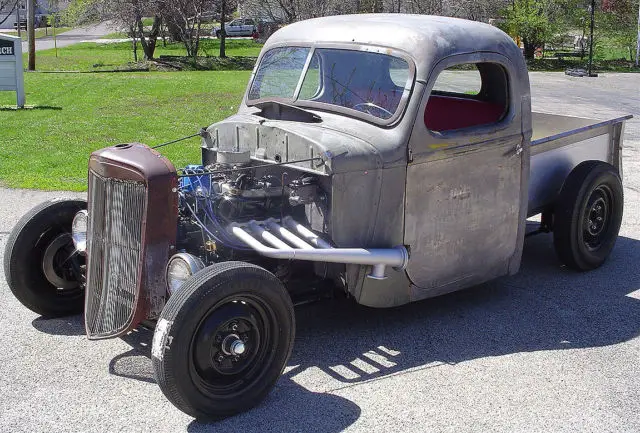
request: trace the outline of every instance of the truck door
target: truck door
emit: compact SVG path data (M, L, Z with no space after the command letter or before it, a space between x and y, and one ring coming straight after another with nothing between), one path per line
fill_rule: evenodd
M407 171L405 218L405 244L410 247L411 257L406 271L416 290L415 299L474 285L517 270L521 253L527 200L528 148L523 152L520 97L517 86L510 80L512 67L507 59L497 54L492 56L482 52L484 59L458 57L446 59L436 66L429 80L409 144L409 161Z
M252 36L255 30L255 23L253 19L246 19L244 20L243 31L243 36Z
M234 20L229 23L227 28L225 28L226 31L228 36L237 36L241 33L242 29L242 20L238 19Z

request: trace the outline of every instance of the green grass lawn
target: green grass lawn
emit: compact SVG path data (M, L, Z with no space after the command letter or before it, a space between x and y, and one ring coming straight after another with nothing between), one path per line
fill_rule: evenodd
M50 27L46 29L42 28L35 29L35 35L36 39L48 36L53 36L53 29L54 28ZM61 27L55 29L56 35L63 33L72 29L71 27ZM2 33L14 36L17 36L18 32L16 31L3 31ZM26 30L21 32L21 36L23 40L27 40L27 34Z
M17 110L0 108L0 184L5 186L53 190L86 190L87 159L93 150L120 143L137 141L153 145L195 133L201 128L233 114L237 109L250 75L249 71L201 72L106 73L88 74L49 74L25 73L26 99L28 105L36 105L33 109ZM200 162L199 140L195 138L161 149L178 166ZM0 106L15 104L15 93L0 92Z
M57 49L57 58L55 49L38 51L36 57L36 69L40 71L95 71L121 69L127 67L135 67L131 42L105 43L91 43L78 44ZM226 41L226 52L229 57L241 56L246 57L257 57L263 45L250 40L240 39ZM156 58L162 55L185 56L186 51L183 45L175 42L164 47L160 39L155 52ZM217 56L219 52L219 39L202 39L201 44L201 50L200 55ZM143 53L142 48L138 46L139 59L142 59ZM26 68L27 57L25 53L24 59Z

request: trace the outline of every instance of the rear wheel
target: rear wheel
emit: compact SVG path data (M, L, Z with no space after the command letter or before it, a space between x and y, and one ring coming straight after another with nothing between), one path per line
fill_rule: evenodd
M86 259L76 251L71 236L71 225L76 212L87 208L86 200L51 200L40 204L31 210L21 218L11 233L6 246L4 258L4 270L8 285L14 295L24 306L41 315L51 317L82 313L84 305L84 297L82 269Z
M292 349L295 329L293 308L290 297L281 282L272 274L258 266L241 262L227 262L210 266L195 274L168 301L157 324L153 339L152 358L156 379L165 396L180 410L199 419L219 419L247 410L256 405L266 397L283 371Z
M619 174L615 167L600 161L587 161L578 165L569 175L559 195L553 218L554 246L560 259L567 266L580 271L592 270L602 265L614 247L621 224L623 211L623 190Z

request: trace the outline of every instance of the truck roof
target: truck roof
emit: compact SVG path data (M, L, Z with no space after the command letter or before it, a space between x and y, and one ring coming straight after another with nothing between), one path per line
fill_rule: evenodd
M403 51L413 58L416 65L416 78L420 80L426 79L433 65L441 59L451 55L487 51L500 53L514 61L522 57L522 53L513 40L504 32L493 26L478 22L448 17L404 14L357 14L322 17L298 22L286 26L274 33L266 42L263 52L272 46L301 44L306 45L340 43L381 46Z

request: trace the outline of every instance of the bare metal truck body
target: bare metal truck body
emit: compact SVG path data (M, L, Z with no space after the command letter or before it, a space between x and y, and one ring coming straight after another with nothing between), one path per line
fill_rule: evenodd
M202 130L202 163L178 170L159 153L142 144L119 145L94 152L89 163L89 202L52 202L36 208L19 223L7 246L5 270L12 291L26 306L43 314L62 314L78 310L84 301L87 335L93 339L119 336L146 320L156 323L152 353L156 378L164 394L180 409L199 418L223 417L248 409L263 399L282 372L292 348L295 327L292 302L309 300L326 286L336 288L364 306L391 307L457 290L519 271L528 217L542 214L539 231L552 232L560 261L581 272L601 266L614 246L622 218L621 151L624 117L604 122L531 112L529 79L522 53L508 36L494 27L469 21L439 17L383 14L327 17L286 26L269 38L262 51L237 114ZM15 245L31 249L42 265L36 271Z

